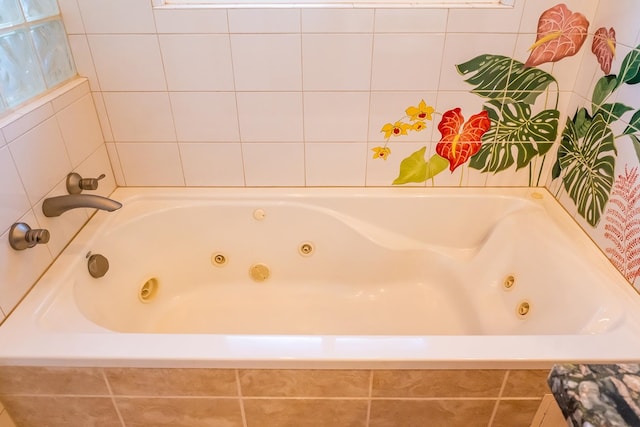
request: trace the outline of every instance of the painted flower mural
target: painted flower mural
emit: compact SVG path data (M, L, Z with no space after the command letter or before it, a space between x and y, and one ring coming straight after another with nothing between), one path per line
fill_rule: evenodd
M617 72L612 72L616 50L616 33L614 28L601 27L594 31L591 51L603 74L596 83L590 101L577 109L559 132L558 94L561 89L553 76L538 65L560 61L578 53L587 39L590 22L581 13L572 11L563 3L543 11L538 22L536 38L524 63L507 56L492 54L483 54L455 66L458 72L472 88L470 92L483 99L482 111L473 115L465 122L460 108L455 107L443 113L438 128L442 136L430 158L426 160L427 146L423 147L401 161L399 173L393 185L428 181L447 169L452 173L470 168L486 173L496 174L511 168L529 170L529 186L540 185L546 157L553 148L557 150L551 173L552 182L559 182L556 197L564 191L576 206L577 214L593 227L598 227L604 216L605 238L612 244L606 251L614 264L632 282L640 276L640 177L636 167L615 176L617 153L616 142L623 139L634 147L640 162L640 108L620 102L615 94L622 86L640 84L640 45L626 54ZM386 141L385 146L373 148L377 156L386 159L390 153L387 146L390 138L422 130L436 112L423 101L406 109L406 116L393 124L387 123L382 128ZM545 103L536 101L545 93ZM614 133L614 128L624 130Z
M458 167L468 161L470 157L477 153L482 144L482 135L490 128L491 124L486 110L474 115L465 123L460 107L444 112L438 128L442 136L440 141L436 146L436 153L426 162L424 157L426 146L402 161L399 176L392 184L396 185L412 182L423 182L433 177L447 168L452 172ZM404 111L408 114L404 117L413 123L409 124L402 122L403 118L394 124L388 123L383 126L381 130L385 135L387 142L391 136L398 136L409 131L420 131L426 128L426 120L431 120L435 111L432 106L427 106L424 100L421 100L417 107L411 106ZM374 157L386 159L390 153L390 149L386 145L382 147L373 147Z
M559 4L542 13L538 22L536 42L530 48L531 53L525 64L526 67L536 66L548 62L556 62L565 57L575 55L580 49L586 39L589 23L585 16L580 13L570 11L565 4Z
M609 74L611 69L612 62L616 52L616 41L615 30L612 28L608 29L601 27L595 32L592 44L592 52L596 57L604 74Z
M632 283L640 276L640 183L638 183L638 174L637 167L630 170L625 166L624 174L620 174L614 185L609 205L606 212L605 238L609 241L610 246L605 248L605 252L624 277Z
M615 178L615 167L617 155L616 140L623 138L630 139L636 149L636 153L640 153L640 110L619 102L611 102L616 91L624 85L634 85L640 83L640 45L626 55L617 74L608 74L601 77L595 84L590 104L577 109L573 116L568 118L562 135L556 162L552 171L552 179L562 179L562 187L574 202L580 215L593 227L598 226L611 194ZM627 125L621 134L615 136L612 125L623 118ZM597 58L602 68L601 58ZM613 30L607 34L616 34ZM627 118L632 111L631 117Z
M444 113L438 129L443 137L436 146L436 151L441 157L446 158L449 162L449 168L451 172L464 163L479 151L482 144L481 139L483 135L491 126L487 111L483 111L472 116L467 123L464 123L464 118L459 107Z

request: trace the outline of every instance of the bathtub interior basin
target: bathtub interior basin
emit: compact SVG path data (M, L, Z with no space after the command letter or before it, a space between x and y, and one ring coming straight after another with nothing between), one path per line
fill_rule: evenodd
M150 189L120 188L111 196L125 205L117 212L96 214L0 329L0 342L11 343L0 350L0 361L39 360L55 363L74 358L84 364L131 363L172 364L197 360L203 364L245 361L352 363L365 361L425 363L462 361L477 362L622 361L640 357L640 345L632 343L640 330L638 295L545 189ZM94 279L87 270L87 258L98 253L110 262L105 276Z

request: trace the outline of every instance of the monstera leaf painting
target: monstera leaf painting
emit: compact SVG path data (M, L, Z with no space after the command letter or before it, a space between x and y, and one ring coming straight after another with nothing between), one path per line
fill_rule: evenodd
M615 161L617 152L614 143L614 136L606 121L601 115L597 115L592 121L583 138L579 137L575 124L571 119L567 119L567 124L563 133L560 147L558 151L558 165L565 173L563 177L563 183L566 190L578 209L578 213L591 225L595 227L599 222L610 195L614 180Z
M467 78L466 82L474 86L472 92L482 97L503 103L522 102L528 104L533 104L538 96L552 83L557 81L548 72L535 68L528 68L522 63L506 56L485 54L478 56L466 62L456 66L459 73Z
M615 55L616 47L616 40L615 31L612 27L608 30L603 27L595 31L592 46L592 52L596 57L604 74L609 74L611 69L612 61Z
M575 13L568 9L566 5L562 4L558 4L542 13L539 19L537 30L537 37L536 41L530 48L531 52L529 57L525 64L528 68L549 62L556 62L563 58L574 55L578 52L586 39L589 23L585 16L579 13Z

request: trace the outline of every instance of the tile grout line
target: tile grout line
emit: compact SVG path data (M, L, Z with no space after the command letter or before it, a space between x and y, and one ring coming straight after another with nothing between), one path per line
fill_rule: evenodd
M239 375L239 370L235 368L235 376L236 382L237 392L240 408L240 413L243 427L248 427L246 417L244 406L244 400L241 387Z
M504 390L506 388L506 384L509 376L510 370L507 370L503 379L501 387L498 394L491 416L489 420L488 427L492 427L494 421L497 413L498 407L501 401Z
M126 427L126 425L121 414L117 405L113 391L107 378L104 369L101 369L101 372L110 397L112 403L118 418L122 426L122 427Z
M513 397L499 399L495 397L456 397L450 396L428 397L416 397L402 396L390 397L344 396L244 396L243 400L342 400L365 401L369 400L374 401L395 401L399 400L412 401L494 401L499 400L522 401L539 401L540 397ZM237 395L173 395L114 395L113 397L125 399L187 399L210 400L214 399L223 400L229 400L238 399ZM100 398L111 397L110 395L98 394L45 394L21 393L19 394L6 394L2 396L27 397L50 397L73 398Z
M372 398L373 378L374 370L370 370L369 379L368 396L367 409L366 414L365 427L369 427L370 425L370 419L372 402Z

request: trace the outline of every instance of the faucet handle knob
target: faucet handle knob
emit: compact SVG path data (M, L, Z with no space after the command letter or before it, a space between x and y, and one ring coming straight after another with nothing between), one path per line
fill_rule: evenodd
M16 223L12 225L9 234L9 242L11 247L16 250L22 250L33 247L38 244L48 243L50 236L49 231L45 229L33 229L28 225L24 223Z
M82 192L82 190L96 190L98 187L98 181L105 178L105 174L101 174L98 178L82 178L78 173L73 172L68 174L66 184L69 194L78 194Z

